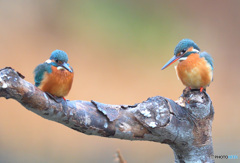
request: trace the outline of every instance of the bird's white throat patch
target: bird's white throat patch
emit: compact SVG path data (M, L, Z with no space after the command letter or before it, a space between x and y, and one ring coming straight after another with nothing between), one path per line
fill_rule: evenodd
M177 78L179 81L180 79L178 75L178 73L177 66L174 67L176 72Z

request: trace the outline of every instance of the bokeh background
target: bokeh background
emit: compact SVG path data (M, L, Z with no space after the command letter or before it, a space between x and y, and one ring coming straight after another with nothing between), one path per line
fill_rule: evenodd
M193 39L201 49L210 53L214 59L214 81L207 90L212 99L215 110L215 116L213 124L213 134L214 150L216 155L236 155L240 158L240 122L239 118L240 112L239 102L240 98L240 62L239 44L240 40L240 1L236 0L203 1L167 1L127 0L115 1L109 0L73 1L54 0L50 1L24 0L15 1L11 0L0 0L0 67L10 66L25 75L27 81L33 82L33 71L36 66L48 59L53 50L58 49L66 51L70 58L69 62L76 72L72 89L66 99L75 100L93 100L110 104L132 104L141 102L152 96L160 95L176 100L181 94L184 87L176 77L174 65L161 72L161 67L172 57L174 48L181 39L186 38ZM55 162L88 162L92 163L105 162L114 162L114 156L116 149L120 149L125 158L129 162L145 163L174 162L174 156L170 147L159 143L138 141L130 141L113 139L84 135L55 122L44 119L27 110L14 100L8 100L0 98L0 162L22 162L26 163ZM226 160L215 160L219 162L226 162Z

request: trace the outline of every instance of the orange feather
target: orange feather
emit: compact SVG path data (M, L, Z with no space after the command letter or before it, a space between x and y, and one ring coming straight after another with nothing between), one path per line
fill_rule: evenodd
M42 91L47 92L51 94L59 97L63 97L67 95L68 94L70 90L72 85L73 79L74 74L70 72L65 69L62 69L58 70L57 67L52 66L52 73L49 73L45 72L43 81L41 83L39 87Z
M205 57L201 58L200 57L198 53L194 53L194 54L189 55L186 60L180 61L178 65L177 66L177 73L180 79L184 85L193 89L198 89L202 87L205 88L211 83L213 75L211 65L203 58Z

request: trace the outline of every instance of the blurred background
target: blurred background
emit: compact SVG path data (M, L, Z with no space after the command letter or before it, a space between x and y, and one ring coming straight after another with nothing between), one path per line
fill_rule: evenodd
M141 102L150 97L159 95L177 100L184 88L181 82L177 80L174 65L161 72L162 67L173 55L173 51L178 42L184 38L189 38L194 40L202 50L210 53L214 59L214 81L207 90L212 99L215 110L215 115L213 123L213 138L215 155L236 155L240 158L240 108L238 103L240 87L240 54L239 50L240 34L240 1L236 0L202 1L194 2L190 0L182 1L166 1L129 0L113 1L109 0L73 1L54 0L50 1L24 0L15 1L9 0L0 0L0 68L10 66L25 75L27 81L33 82L33 71L36 66L48 59L52 51L56 49L64 50L69 56L69 63L74 68L75 74L72 90L66 99L75 100L93 100L109 104L132 104ZM37 163L44 162L87 162L91 163L104 162L114 162L114 156L116 149L120 149L127 162L145 163L174 162L173 150L167 145L151 142L119 140L85 135L57 123L42 118L27 110L14 100L8 100L0 98L0 162L11 162ZM226 160L215 160L219 162L226 162Z

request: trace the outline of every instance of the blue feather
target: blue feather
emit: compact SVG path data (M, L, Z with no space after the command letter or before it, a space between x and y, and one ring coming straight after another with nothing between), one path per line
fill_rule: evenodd
M175 56L183 50L185 49L186 50L191 47L193 47L193 48L198 50L199 52L200 50L200 49L195 42L189 39L182 39L177 45L175 48L174 53Z
M204 57L207 62L211 65L213 71L214 62L213 64L213 59L210 54L209 54L206 52L202 52L201 54L200 52L200 57Z
M67 63L68 61L68 57L66 53L67 52L65 52L61 50L60 50L56 49L58 50L53 51L50 57L50 60L57 60L62 61Z
M34 76L35 86L36 86L38 87L41 83L42 79L43 81L44 74L45 72L50 73L52 72L51 65L52 64L44 63L39 65L35 68L34 72Z

